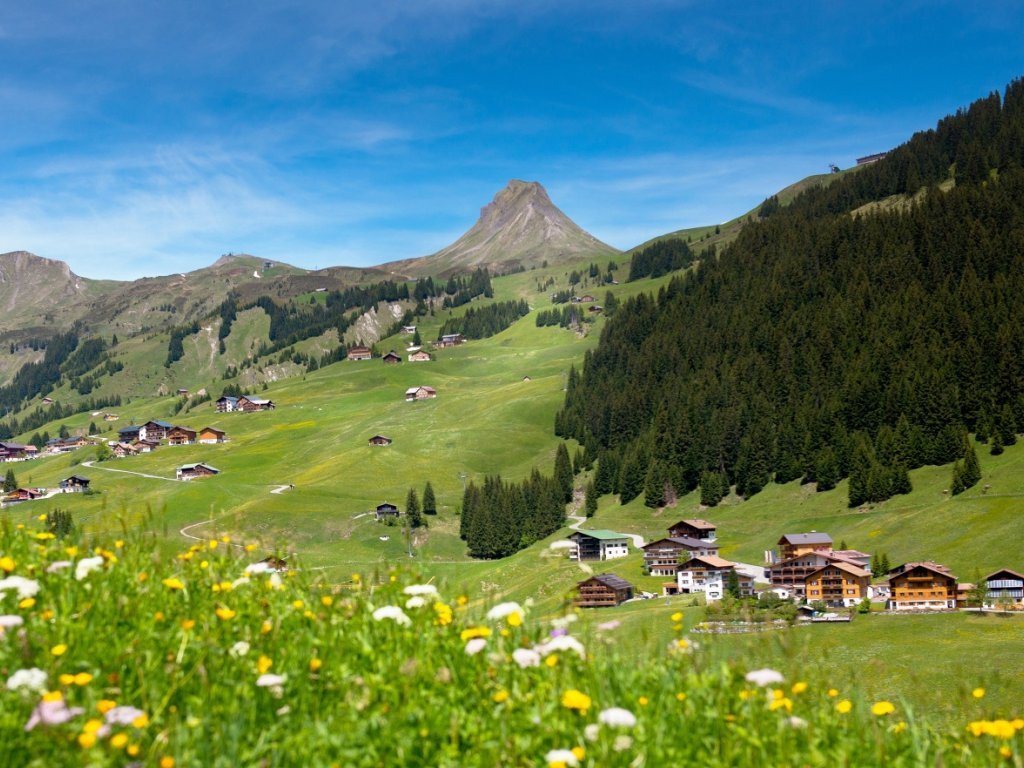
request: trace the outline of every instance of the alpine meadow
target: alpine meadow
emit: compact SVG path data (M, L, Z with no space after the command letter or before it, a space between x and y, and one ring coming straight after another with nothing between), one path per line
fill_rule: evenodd
M510 180L465 234L432 255L363 267L308 269L250 254L226 254L204 269L136 280L88 280L62 262L19 251L0 255L0 457L5 475L0 530L0 764L15 766L673 766L1024 766L1024 547L1024 85L1019 78L887 151L765 193L764 202L730 221L668 232L622 252L576 225L536 181Z

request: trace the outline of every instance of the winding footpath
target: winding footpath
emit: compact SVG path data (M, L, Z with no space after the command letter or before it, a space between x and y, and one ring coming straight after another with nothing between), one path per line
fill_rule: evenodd
M183 482L175 478L170 478L126 470L116 469L100 466L96 466L94 460L82 462L82 466L103 471L128 474L146 478L174 482Z

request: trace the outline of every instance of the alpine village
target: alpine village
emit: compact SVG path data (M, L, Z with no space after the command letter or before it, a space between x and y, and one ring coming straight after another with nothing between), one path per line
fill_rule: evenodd
M758 207L725 223L670 233L622 252L587 234L556 207L539 182L509 181L463 237L435 255L372 267L308 270L249 255L227 254L205 269L136 281L89 281L62 263L24 252L0 254L0 460L4 474L0 543L0 762L6 765L552 765L637 766L706 765L1021 765L1024 752L1024 545L1024 81L1015 81L889 149L769 194Z

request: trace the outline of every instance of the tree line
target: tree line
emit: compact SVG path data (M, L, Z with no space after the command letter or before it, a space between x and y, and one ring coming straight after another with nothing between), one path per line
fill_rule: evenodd
M515 321L529 313L529 305L525 300L499 302L481 307L471 307L462 316L448 318L442 325L438 333L438 339L447 334L460 333L468 339L483 339L497 334L512 325Z
M556 433L582 442L588 461L598 460L595 482L600 492L617 492L625 502L642 494L653 507L668 494L701 489L703 503L715 504L733 487L743 498L758 493L768 482L813 481L823 491L850 477L852 505L909 491L908 469L969 459L967 432L1004 442L1024 429L1024 238L1024 80L1010 84L1002 101L995 94L940 122L936 130L918 134L883 160L818 189L808 190L767 218L748 224L717 259L704 258L693 272L673 278L656 296L641 295L627 301L605 327L598 348L586 354L582 374L570 370L564 407L556 416ZM945 193L936 187L974 144L983 156L987 172L971 176L954 169L955 187ZM851 212L872 199L920 190L914 204L865 215Z

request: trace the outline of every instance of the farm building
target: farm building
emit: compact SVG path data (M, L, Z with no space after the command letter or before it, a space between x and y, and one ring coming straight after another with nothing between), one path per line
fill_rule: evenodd
M212 427L205 427L199 431L197 441L202 444L210 444L223 443L228 441L225 431Z
M187 445L195 443L197 435L197 431L187 427L178 426L174 426L167 432L167 440L170 445Z
M578 530L571 534L568 538L576 544L575 550L569 550L570 559L577 560L607 560L625 557L629 554L628 549L629 537L609 530Z
M394 441L390 438L382 435L375 435L368 440L368 444L371 446L386 446L390 445Z
M390 517L397 518L400 513L398 509L395 505L385 502L376 507L375 512L375 517L377 521L380 521Z
M205 463L195 463L183 465L176 470L176 477L180 480L189 480L194 478L212 476L217 474L221 471Z
M437 394L436 390L434 388L426 386L420 386L418 387L412 387L406 390L405 395L406 401L414 401L435 398Z
M73 475L60 481L59 486L63 493L76 492L84 492L89 490L90 479L79 475Z
M382 358L382 362L385 364L398 364L402 362L402 358L398 353L392 350L385 354Z
M273 410L276 406L272 400L248 396L243 396L238 398L236 410L247 412Z
M408 355L408 362L427 362L432 360L431 355L423 350L418 350Z
M576 589L576 596L573 602L576 607L614 607L633 597L633 586L622 578L612 574L600 574L578 583Z
M347 354L347 359L350 361L371 360L372 356L372 352L370 348L363 346L357 346L350 349Z
M716 525L705 520L701 519L684 519L676 523L669 528L669 537L689 537L695 539L713 541L716 539Z

